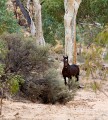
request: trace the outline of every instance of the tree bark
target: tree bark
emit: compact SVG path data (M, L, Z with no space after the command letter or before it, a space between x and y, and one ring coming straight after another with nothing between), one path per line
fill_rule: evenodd
M27 21L27 22L30 27L31 21L31 19L28 12L24 7L24 6L21 2L20 0L15 0L16 2L16 6L19 6L21 11L22 12L24 16Z
M25 9L23 3L22 5L21 0L15 0L13 2L15 1L15 5L18 6L19 6L20 9L24 16L27 21L28 25L30 28L31 35L36 37L36 44L38 45L45 46L45 41L43 35L42 24L41 9L40 1L38 0L27 0L26 4L27 8L27 10ZM17 18L17 15L16 16Z
M29 14L31 19L30 31L32 36L35 36L36 30L36 29L33 19L32 21L33 11L32 9L32 13L30 10L30 4L31 0L27 0L27 9L29 10ZM33 5L32 8L33 9Z
M77 57L76 53L77 55L76 44L76 17L79 6L81 2L81 0L64 0L65 13L64 18L65 34L65 55L67 55L69 59L69 63L71 64L72 63L76 64L76 55Z
M33 0L34 8L34 22L36 29L36 35L35 33L36 39L36 43L39 45L45 46L45 41L43 36L42 23L41 11L41 7L40 2L39 0Z

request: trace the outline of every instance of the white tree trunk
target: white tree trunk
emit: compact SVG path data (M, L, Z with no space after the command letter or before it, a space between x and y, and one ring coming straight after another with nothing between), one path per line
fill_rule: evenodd
M69 60L70 65L73 61L74 44L74 43L76 40L76 17L79 6L81 2L81 0L64 0L65 12L64 19L65 33L65 55L67 55L69 59Z
M27 8L29 11L30 3L31 0L27 0Z
M34 13L35 11L34 18L34 22L36 29L36 35L35 33L36 39L36 43L39 45L45 46L45 41L43 36L42 23L41 11L41 7L40 2L39 0L33 0L34 6Z
M35 36L36 32L36 28L33 20L32 19L31 17L31 23L30 27L31 35L34 36Z

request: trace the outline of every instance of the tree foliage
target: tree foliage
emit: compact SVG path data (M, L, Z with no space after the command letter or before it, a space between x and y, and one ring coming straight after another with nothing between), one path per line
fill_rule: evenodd
M82 2L79 9L78 16L78 21L85 20L83 19L88 19L88 20L93 22L96 21L100 23L105 24L108 22L107 20L108 16L108 0L82 0Z
M52 18L59 22L62 22L63 21L64 13L64 4L63 0L58 0L60 1L56 0L45 0L45 1L42 7L44 13L48 14L48 15L52 16Z
M17 32L19 29L17 22L17 21L14 17L13 13L9 11L6 4L7 2L7 0L0 0L0 34L1 34L6 31L10 33Z
M95 39L95 41L98 45L105 46L108 44L108 26L106 26L97 36Z
M82 0L81 4L78 11L77 18L77 22L78 24L82 23L82 20L85 23L94 24L91 27L91 29L89 25L85 25L81 28L82 27L79 27L80 31L82 28L83 34L85 31L87 41L93 41L93 40L101 29L96 26L96 22L101 23L101 25L105 25L107 23L108 13L107 15L108 7L108 0ZM43 4L42 5L43 26L45 39L47 42L55 44L55 39L61 40L64 41L64 8L64 4L62 0L45 0ZM77 38L79 37L77 33ZM88 35L88 39L87 37ZM93 35L90 35L91 34Z
M63 18L64 14L64 4L62 0L45 0L45 1L42 5L42 9L43 25L44 35L46 42L50 43L54 45L56 43L55 40L56 39L63 41L64 41L64 25L63 20L64 22Z
M98 34L102 29L101 26L98 26L94 24L89 22L83 21L85 23L79 24L77 26L77 38L78 42L83 43L86 45L89 45L93 43L95 39Z

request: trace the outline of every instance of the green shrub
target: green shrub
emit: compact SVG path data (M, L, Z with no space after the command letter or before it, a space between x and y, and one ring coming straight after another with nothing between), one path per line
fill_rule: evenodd
M9 92L9 90L11 94L15 94L18 90L19 92L20 87L22 87L22 82L20 82L25 80L23 79L27 80L26 79L31 76L36 75L39 77L43 75L44 71L48 69L49 65L48 60L48 52L49 48L48 46L44 47L36 46L34 40L31 38L25 38L22 36L18 34L10 34L4 33L0 38L0 75L1 85L6 93L6 91Z
M74 91L74 88L76 88L73 84L73 89L71 86L71 90L73 91L69 91L68 86L67 88L64 84L64 81L61 80L59 75L55 69L49 69L46 73L45 78L48 84L48 93L47 91L48 97L48 101L52 103L58 102L61 103L65 103L71 100L74 96L76 91Z
M84 60L84 64L81 65L81 69L85 71L86 71L85 77L89 78L91 77L95 79L96 78L104 80L107 80L108 72L107 68L106 67L105 65L104 67L104 60L102 58L102 48L101 46L91 45L87 51L84 51L82 57L83 55Z
M75 93L74 84L73 85L71 89L73 91L69 91L68 86L67 88L64 84L64 81L62 81L59 75L56 70L56 69L50 69L50 67L53 67L54 68L53 63L51 64L49 60L48 62L48 52L49 48L48 46L44 47L36 46L33 40L34 39L26 39L20 35L12 34L4 34L6 35L2 35L0 39L1 43L3 42L4 48L5 48L4 51L6 50L6 54L5 57L0 56L0 63L4 65L3 76L1 72L1 78L0 78L6 85L7 86L3 89L6 90L8 87L8 91L12 94L15 94L20 89L20 85L21 85L21 89L30 99L30 100L34 101L38 100L43 103L53 103L53 104L57 102L61 103L65 103L72 99L74 97ZM5 53L3 52L2 52L3 55ZM25 82L24 80L25 78ZM24 81L24 85L23 83Z
M108 51L107 53L104 59L106 60L104 61L108 61Z
M24 79L19 75L11 75L13 76L9 76L7 83L8 84L10 93L13 94L17 93L20 89L21 85L24 84Z
M101 46L105 47L108 43L108 26L104 27L104 28L101 32L100 31L95 39L95 43Z
M28 74L33 70L36 69L41 71L45 69L46 69L46 68L48 61L48 46L44 47L42 47L36 46L35 42L32 40L28 38L29 39L25 39L23 36L15 34L6 34L8 35L4 34L6 35L2 35L0 41L4 41L5 45L6 50L7 48L7 53L5 58L1 57L0 59L2 60L6 67L7 68L5 68L7 72L17 73Z
M37 101L37 100L43 103L50 103L54 104L58 102L59 103L64 104L69 101L72 100L76 92L74 88L71 88L72 91L69 91L68 86L67 88L64 84L64 81L61 80L59 75L56 70L57 69L49 69L45 74L43 79L39 79L36 77L29 80L25 82L24 86L23 87L23 91L28 97L29 95L29 99L33 101Z
M96 47L94 44L93 47L92 45L90 49L89 47L89 52L85 51L83 54L85 61L85 63L83 65L83 69L87 70L86 71L86 76L88 77L92 76L94 79L94 75L95 77L96 75L97 70L101 70L102 68L102 57L101 59L102 48L98 46Z
M7 32L11 33L18 32L20 28L18 25L17 21L14 17L14 13L13 15L12 11L10 11L7 9L7 5L6 5L8 0L0 0L0 34L4 33L2 32Z
M5 66L4 65L0 63L0 78L3 74L4 75L5 72L4 69Z
M102 87L102 85L97 82L93 81L95 82L91 83L91 87L95 93L99 90L100 91Z

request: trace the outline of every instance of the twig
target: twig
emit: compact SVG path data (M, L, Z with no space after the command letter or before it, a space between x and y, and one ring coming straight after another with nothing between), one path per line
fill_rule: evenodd
M97 87L95 80L94 83L97 89L101 92L108 98L108 94L107 94L102 90L100 90L98 86Z

